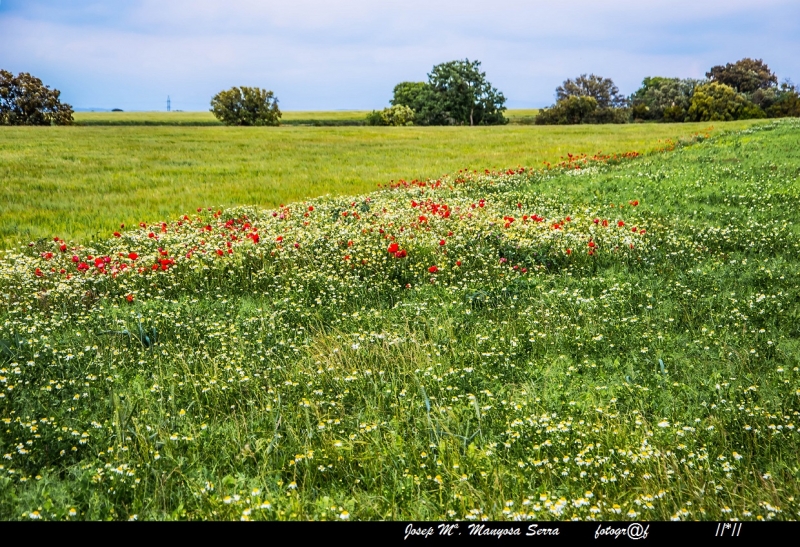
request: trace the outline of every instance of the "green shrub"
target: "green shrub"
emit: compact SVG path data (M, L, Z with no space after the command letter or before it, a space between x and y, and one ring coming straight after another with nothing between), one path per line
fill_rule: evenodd
M571 95L560 100L552 107L543 109L536 117L535 122L538 125L596 124L619 123L626 123L629 118L629 110L625 108L599 108L597 100L593 97Z
M216 118L227 125L248 126L276 126L280 124L281 113L278 107L278 100L271 91L261 89L257 87L250 87L242 86L218 93L211 100L211 111Z
M774 103L765 109L769 117L800 117L800 93L797 88L788 81L786 81L781 86Z
M750 104L744 96L728 85L713 82L696 87L688 113L688 120L693 121L727 121L738 120L745 114L745 110Z
M680 122L684 121L695 88L700 84L699 80L656 77L648 77L643 80L642 86L630 97L632 108L633 119L661 121Z
M396 105L384 109L381 111L373 111L367 115L366 119L367 125L376 126L408 126L413 125L415 114L411 108L405 105Z

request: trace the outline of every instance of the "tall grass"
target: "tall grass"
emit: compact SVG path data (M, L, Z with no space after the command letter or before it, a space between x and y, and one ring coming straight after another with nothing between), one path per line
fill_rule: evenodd
M138 226L92 242L43 240L4 254L0 262L0 515L4 519L627 519L797 519L800 514L800 359L800 212L800 125L786 121L631 160L570 161L567 168L460 174L351 197L325 197L275 208L203 209L162 224Z
M707 130L710 124L553 127L511 126L475 128L327 128L305 127L256 128L200 127L132 127L0 128L0 246L52 236L83 238L107 235L124 224L167 218L199 206L246 205L272 206L327 194L338 195L365 193L393 180L437 176L463 169L478 170L524 166L541 166L543 161L556 162L569 153L619 153L634 150L642 152L663 147L665 139L676 139ZM715 123L713 132L749 126L753 122Z

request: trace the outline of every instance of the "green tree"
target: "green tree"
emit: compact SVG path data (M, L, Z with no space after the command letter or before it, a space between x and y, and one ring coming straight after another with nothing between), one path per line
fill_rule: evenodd
M428 82L402 82L395 86L391 104L395 106L402 105L413 109L415 114L414 124L422 125L489 125L504 124L509 121L502 115L506 108L504 95L488 82L485 72L480 71L480 62L466 59L437 64L428 75Z
M687 116L690 121L728 121L742 119L746 109L750 104L745 97L730 86L714 82L698 86L695 90Z
M442 98L428 82L401 82L395 86L392 100L389 102L394 106L406 106L414 111L414 123L418 125L450 125L454 123L445 110L445 104Z
M734 63L728 63L724 66L718 65L713 67L705 74L710 81L727 85L741 93L752 93L759 89L766 89L772 87L776 87L778 82L777 77L761 59L744 58Z
M565 80L562 85L556 88L556 100L560 101L572 96L587 97L591 97L595 99L599 109L614 108L622 108L628 105L627 99L621 95L611 79L598 76L591 74L589 75L583 74L576 78Z
M780 88L777 93L776 98L773 103L765 107L766 112L769 117L800 117L800 91L788 80L781 84Z
M703 82L699 80L657 77L648 77L643 80L642 85L629 99L632 106L632 114L635 119L674 122L683 122L691 103L691 99L695 88Z
M628 100L620 94L612 80L591 74L583 74L576 78L564 81L556 90L557 101L555 105L544 109L536 116L535 123L539 125L552 124L587 124L626 123L629 118Z
M435 91L444 111L453 124L472 125L494 125L508 123L502 112L506 111L504 95L489 83L484 72L480 71L480 61L470 61L466 59L447 62L436 65L428 76L431 88Z
M576 96L572 95L564 98L551 107L542 109L536 117L534 121L536 125L553 125L576 124L587 123L598 109L598 104L596 98L585 96Z
M0 69L0 125L68 125L73 123L73 108L68 104L59 102L60 91L44 85L41 80L27 73L20 73L16 77L10 72Z
M250 126L276 126L280 124L281 113L278 107L278 100L271 91L261 89L257 87L251 87L241 86L220 92L211 99L211 111L215 117L227 125Z

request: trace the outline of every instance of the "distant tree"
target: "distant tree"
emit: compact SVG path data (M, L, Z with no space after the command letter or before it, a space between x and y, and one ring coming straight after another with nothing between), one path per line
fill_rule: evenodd
M366 116L367 125L380 126L406 126L413 125L415 114L413 109L405 105L395 105L380 111L373 111Z
M766 89L772 87L776 87L778 82L777 77L761 59L754 60L749 58L745 58L733 63L728 63L724 66L719 65L713 67L705 75L710 81L727 85L741 93L752 93L759 89Z
M749 104L745 96L737 92L733 87L715 82L711 82L697 87L693 95L690 107L687 113L687 119L691 121L728 121L757 116L746 116L746 110Z
M598 104L596 98L585 96L573 96L563 98L550 108L543 108L535 118L535 124L540 125L554 125L577 124L587 123L596 112L598 108Z
M628 103L627 99L621 94L611 79L598 76L591 74L589 75L583 74L573 80L568 78L561 86L556 88L556 98L558 102L571 96L576 96L591 97L595 99L600 109L611 108L619 108L626 107Z
M445 112L445 104L441 97L428 82L401 82L395 86L392 100L389 102L394 106L406 106L414 111L414 123L418 125L450 125L456 122Z
M425 100L425 95L430 92L427 82L401 82L394 87L393 93L393 97L389 103L393 106L402 105L417 110Z
M414 110L415 116L414 124L422 125L491 125L508 123L503 114L505 110L505 97L487 81L485 72L480 71L480 62L466 59L437 64L428 75L428 82L402 82L395 86L391 104L395 106L404 105Z
M282 114L278 107L278 100L271 91L261 89L257 87L249 87L241 86L220 92L211 99L211 111L215 117L227 125L250 126L279 126Z
M436 93L442 104L443 109L455 124L472 125L494 125L508 123L503 114L506 109L504 95L489 83L484 72L480 71L480 61L470 61L466 59L447 62L436 65L428 76L429 84Z
M27 73L20 73L16 77L10 72L0 69L0 125L68 125L73 123L73 108L68 104L59 102L60 91L45 86L41 80Z
M632 107L632 115L634 119L673 122L683 122L691 103L691 99L695 88L703 82L699 80L656 77L648 77L643 80L642 86L632 94L629 100Z
M800 117L800 90L788 80L781 84L777 93L775 101L770 105L763 107L769 117Z
M578 78L565 80L562 85L556 88L556 104L541 111L534 120L537 125L553 124L587 124L626 123L629 118L628 100L619 94L618 88L614 85L612 80L591 74L582 74Z

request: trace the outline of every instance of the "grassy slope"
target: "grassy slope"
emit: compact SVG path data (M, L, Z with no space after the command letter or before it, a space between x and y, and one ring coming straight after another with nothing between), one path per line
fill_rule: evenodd
M240 234L230 258L200 255L184 260L182 254L203 240L222 251L233 232L224 224L236 211L168 227L159 242L146 236L149 229L129 231L94 250L73 248L61 258L53 242L8 258L0 271L0 339L5 340L2 398L0 444L8 455L0 471L0 515L5 518L110 518L427 519L467 518L600 519L797 519L800 512L799 436L800 406L800 232L800 125L786 121L768 130L749 132L613 166L568 172L474 179L422 193L418 188L379 192L354 200L318 199L306 218L307 207L248 213L262 239L257 246ZM76 274L68 283L38 254L51 247L71 272L70 253L117 256L117 251L137 250L146 273L116 277ZM159 247L167 247L177 263L166 272L148 272ZM452 217L411 206L411 200L451 205ZM410 253L404 260L386 255L389 233ZM544 223L522 222L521 213L545 215ZM598 243L596 256L588 256L590 238Z
M0 128L0 246L43 237L85 238L115 230L119 224L168 217L206 205L250 205L271 206L326 194L352 194L370 191L393 179L432 176L462 169L504 168L517 165L540 166L543 161L556 161L568 153L618 153L634 150L643 152L663 145L659 139L685 137L708 128L708 124L553 127L510 126L487 128L318 128L132 127ZM715 123L717 130L747 127L753 122Z

